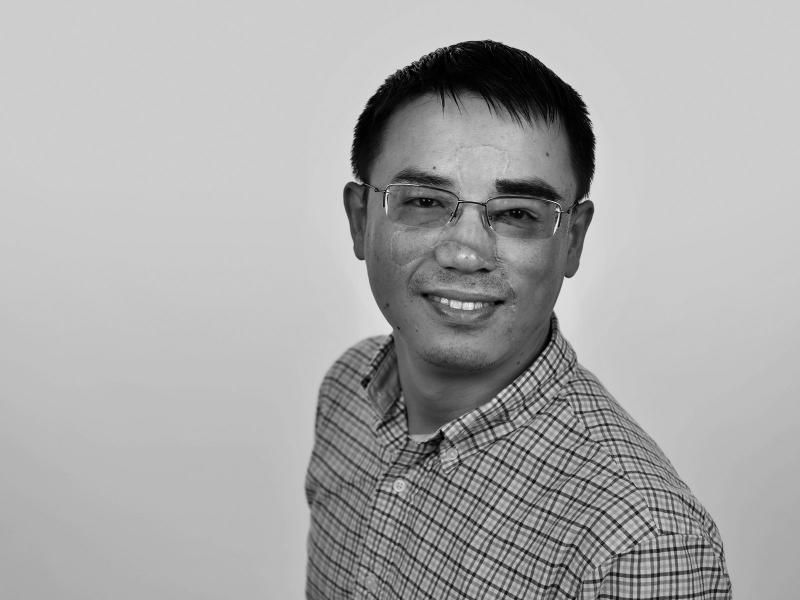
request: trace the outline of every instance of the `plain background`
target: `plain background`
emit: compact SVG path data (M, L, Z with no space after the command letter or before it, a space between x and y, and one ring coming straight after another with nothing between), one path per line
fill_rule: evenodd
M363 265L354 259L341 201L352 126L367 98L389 73L437 47L466 39L494 38L534 53L582 93L592 113L598 137L598 169L592 196L597 209L579 274L566 283L556 311L579 356L658 442L719 524L737 598L787 598L797 594L798 485L798 250L798 19L792 3L666 2L330 2L272 9L266 2L17 2L0 7L0 599L299 598L303 592L307 513L303 491L317 387L330 361L357 339L388 330L372 302Z

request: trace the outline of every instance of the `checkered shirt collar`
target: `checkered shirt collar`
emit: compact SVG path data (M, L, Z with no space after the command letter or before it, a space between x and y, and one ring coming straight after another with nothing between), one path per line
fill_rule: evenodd
M545 406L557 396L560 389L569 378L577 362L576 354L560 331L557 318L554 313L551 318L550 338L544 349L531 365L487 403L444 425L440 430L440 435L458 448L461 455L481 448L501 438L530 420ZM365 368L361 383L374 407L378 418L376 425L394 416L396 408L405 409L397 369L397 360L393 337L389 335L385 342L381 344Z

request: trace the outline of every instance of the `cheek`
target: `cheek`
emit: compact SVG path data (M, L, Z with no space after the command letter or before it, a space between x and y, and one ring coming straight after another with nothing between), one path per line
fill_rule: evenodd
M542 315L551 311L560 290L562 278L561 264L561 255L557 248L543 247L532 253L530 247L518 252L499 252L498 261L514 294L514 298L510 308L520 321L515 321L508 332L511 336L515 334L514 329L531 321L533 323ZM516 330L517 336L520 330Z
M522 294L522 289L529 295L547 284L558 270L558 265L560 258L558 251L545 245L531 247L529 242L519 243L514 240L507 239L503 245L498 247L497 257L498 265L515 292Z
M390 234L389 253L388 259L395 265L403 267L408 265L420 257L424 252L423 250L424 246L417 243L411 243L414 238L408 232L400 231L395 231Z
M532 245L528 242L508 247L502 258L507 264L508 273L517 273L520 279L536 287L545 286L555 279L559 278L563 265L564 258L563 245L554 239L536 242Z
M402 230L386 230L379 228L369 228L365 242L369 262L387 269L407 266L422 257L428 249L432 249L432 242L421 236L418 230L410 232Z
M432 251L432 243L417 232L376 230L370 232L367 239L367 268L371 287L381 309L386 311L388 304L395 305L402 302L412 276L419 266Z
M392 325L397 326L398 317L402 314L402 308L408 301L406 293L409 279L421 254L421 245L414 243L414 237L402 231L389 231L376 229L369 232L367 240L367 269L371 288L378 307Z

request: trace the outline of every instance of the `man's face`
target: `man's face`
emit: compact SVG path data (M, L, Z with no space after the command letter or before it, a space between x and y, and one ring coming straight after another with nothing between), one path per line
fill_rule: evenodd
M382 195L352 183L345 187L345 199L356 255L366 261L371 288L381 311L392 326L399 354L453 372L473 372L488 369L519 373L535 357L547 339L551 314L564 276L571 276L577 269L583 241L592 213L591 203L585 203L572 217L564 214L557 234L549 239L523 239L500 237L484 226L483 207L462 203L458 221L438 229L412 228L389 221L382 207ZM504 113L491 113L483 99L468 95L460 97L460 107L448 99L443 109L439 96L425 95L399 108L387 124L380 152L373 164L369 183L382 189L392 183L433 183L456 193L463 200L481 202L510 189L525 190L527 186L550 186L565 209L574 203L576 187L567 140L557 127L521 125Z

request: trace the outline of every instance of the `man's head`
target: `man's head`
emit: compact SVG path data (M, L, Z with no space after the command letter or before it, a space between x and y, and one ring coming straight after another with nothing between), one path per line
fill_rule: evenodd
M577 202L587 194L594 166L594 139L586 109L576 92L530 55L494 42L468 42L434 52L390 77L369 101L357 124L352 156L356 176L368 185L349 183L345 188L344 197L357 257L366 260L371 287L379 307L393 328L399 357L452 373L493 372L509 381L537 355L549 334L549 320L564 277L576 273L585 235L593 213L592 202ZM411 209L427 211L422 221L414 222L395 210L403 200L392 190L404 189L399 184L428 185L461 202L446 225L427 219L428 209L441 207L441 202L429 196L411 199ZM542 215L518 209L497 211L508 202L517 207L520 196L554 209L561 217L557 230L531 226ZM480 206L495 197L504 197L488 206Z

